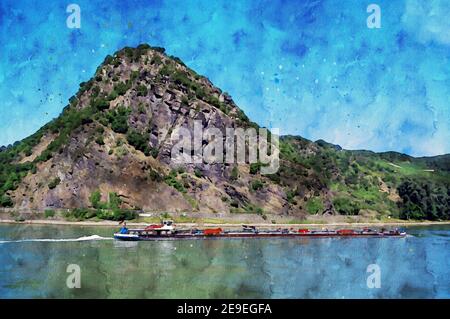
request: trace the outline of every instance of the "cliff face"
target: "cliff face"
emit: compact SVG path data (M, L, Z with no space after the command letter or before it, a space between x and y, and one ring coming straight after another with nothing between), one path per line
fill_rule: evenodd
M45 126L32 136L0 152L0 194L2 206L20 209L74 208L93 207L93 194L100 194L102 202L107 202L110 193L119 196L121 208L136 208L148 211L190 212L253 213L263 215L267 212L302 217L308 214L358 214L371 211L377 214L398 214L402 200L396 190L403 177L409 177L398 168L405 162L411 163L415 159L398 157L390 158L381 154L345 151L334 145L321 141L314 143L299 137L282 137L280 144L281 159L279 172L271 175L261 175L259 165L211 164L206 163L179 165L170 160L174 142L170 134L182 127L192 132L195 120L199 122L204 130L214 127L223 131L227 128L257 128L234 103L230 96L212 85L210 81L186 67L179 59L167 56L162 49L142 45L136 48L126 48L117 52L114 56L108 56L90 81L80 84L80 89L60 116ZM429 179L439 174L439 181L448 185L448 173L438 171L441 160L432 163L436 169L433 176L426 173ZM413 166L418 177L424 176L428 161L421 159Z

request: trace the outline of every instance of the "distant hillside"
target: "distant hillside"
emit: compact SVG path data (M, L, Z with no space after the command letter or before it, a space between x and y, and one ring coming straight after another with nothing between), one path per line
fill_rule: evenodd
M260 175L261 164L244 165L204 164L174 165L170 159L170 151L173 145L169 133L180 127L192 130L194 120L200 120L204 127L258 127L235 104L231 97L217 88L207 79L187 67L177 58L167 56L162 48L141 45L136 48L125 48L106 58L91 80L80 84L80 89L60 116L26 139L0 150L0 206L21 210L34 209L39 210L69 208L77 219L95 217L109 219L132 218L131 210L166 212L254 213L264 218L267 213L284 215L304 219L311 215L322 214L363 215L381 219L386 217L424 219L450 219L450 155L425 158L416 158L393 152L348 151L321 140L314 142L296 136L283 136L280 141L281 155L281 168L275 175Z

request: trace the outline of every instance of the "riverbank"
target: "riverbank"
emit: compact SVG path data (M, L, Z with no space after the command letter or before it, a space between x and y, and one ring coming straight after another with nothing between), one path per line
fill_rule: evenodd
M176 212L148 212L140 214L133 219L126 222L131 227L141 227L150 224L158 224L163 220L172 220L181 227L207 227L240 228L243 224L269 228L288 228L292 227L296 228L351 227L364 227L368 226L377 227L390 227L428 225L439 225L450 224L450 221L403 220L386 216L381 216L367 215L363 214L354 216L338 215L324 215L318 214L302 216L296 216L267 213L263 216L259 214L251 213L215 213L193 212L188 213ZM118 221L115 221L93 217L88 219L84 218L77 218L72 214L68 214L68 210L46 211L30 211L0 210L0 223L19 224L52 225L106 226L107 227L118 227Z
M442 225L450 225L450 221L443 221L439 222L431 221L406 221L380 222L374 221L372 222L348 222L314 223L279 223L275 224L269 223L252 223L252 225L261 228L294 228L298 227L307 228L307 227L314 228L353 227L380 227L419 226ZM93 226L118 227L119 223L114 221L74 221L52 220L33 220L17 221L8 219L0 220L0 224L14 224L37 225L57 225L80 226ZM237 221L234 223L225 223L181 222L177 222L176 225L181 228L210 227L232 228L239 227L245 222L241 223ZM148 222L127 222L128 227L140 227L148 225Z

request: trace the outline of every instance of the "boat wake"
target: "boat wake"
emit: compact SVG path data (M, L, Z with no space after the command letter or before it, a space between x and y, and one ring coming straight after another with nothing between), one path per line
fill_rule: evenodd
M96 235L92 235L88 236L85 236L77 238L67 239L30 239L10 240L0 240L0 244L13 243L34 242L77 242L88 241L107 240L111 240L114 238L110 237L104 237Z

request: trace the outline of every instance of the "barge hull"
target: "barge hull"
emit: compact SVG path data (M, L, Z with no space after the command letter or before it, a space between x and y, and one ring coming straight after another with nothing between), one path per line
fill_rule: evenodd
M260 234L262 233L254 234L248 233L250 234L232 234L210 235L181 234L163 235L155 235L132 237L123 237L119 234L115 234L114 238L118 240L127 241L142 241L163 240L204 239L217 239L228 238L232 239L245 238L311 238L379 238L400 238L406 236L403 234L363 234L351 235L329 234Z

